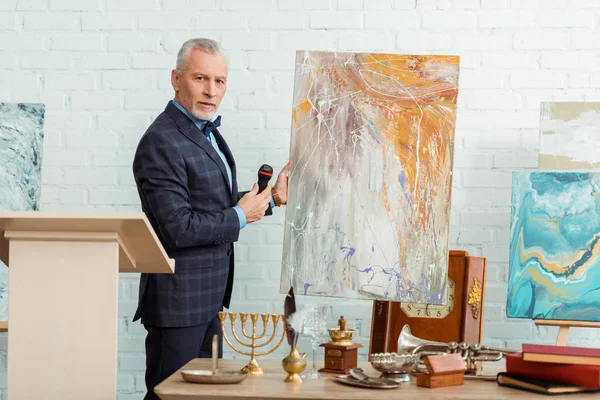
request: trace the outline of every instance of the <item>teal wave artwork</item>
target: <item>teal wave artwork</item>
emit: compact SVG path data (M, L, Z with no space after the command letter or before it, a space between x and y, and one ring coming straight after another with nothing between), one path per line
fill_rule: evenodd
M600 321L600 173L572 172L514 172L512 183L511 233L507 303L507 316L516 318L559 320Z

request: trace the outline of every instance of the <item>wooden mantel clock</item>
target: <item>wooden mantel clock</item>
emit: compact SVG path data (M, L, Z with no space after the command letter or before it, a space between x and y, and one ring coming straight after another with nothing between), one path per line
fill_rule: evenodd
M449 255L448 276L447 304L443 306L382 301L374 301L369 354L376 353L397 351L397 343L402 327L407 323L410 327L412 335L422 339L440 342L458 342L481 343L486 266L486 258L469 256L467 251L459 250L451 250Z

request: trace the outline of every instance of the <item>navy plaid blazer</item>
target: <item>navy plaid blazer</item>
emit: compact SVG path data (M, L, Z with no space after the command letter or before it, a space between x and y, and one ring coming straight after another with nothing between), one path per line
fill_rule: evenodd
M217 130L213 130L216 141L228 160L232 176L231 192L229 188L227 171L220 157L206 137L186 115L170 102L165 109L156 119L141 138L134 157L133 171L143 210L169 256L175 260L175 274L141 274L139 290L139 304L133 320L141 319L142 324L163 327L183 327L201 324L210 321L223 307L229 307L233 282L234 265L233 242L237 241L240 230L240 221L233 207L245 193L238 193L234 158L224 139Z

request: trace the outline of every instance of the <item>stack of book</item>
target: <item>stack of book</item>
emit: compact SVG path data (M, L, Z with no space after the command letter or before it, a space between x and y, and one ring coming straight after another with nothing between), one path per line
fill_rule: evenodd
M498 384L545 394L561 394L600 391L600 349L532 344L523 344L521 353L510 354L506 358L506 373L500 373L497 378Z

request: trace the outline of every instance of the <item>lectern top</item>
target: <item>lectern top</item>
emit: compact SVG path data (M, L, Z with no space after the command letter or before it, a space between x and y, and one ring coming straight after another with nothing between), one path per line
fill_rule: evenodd
M0 259L8 264L8 241L17 239L24 240L68 240L76 241L87 240L117 240L120 245L120 272L172 273L174 269L174 261L169 258L147 218L143 212L56 212L17 211L13 212L0 212Z

